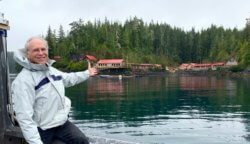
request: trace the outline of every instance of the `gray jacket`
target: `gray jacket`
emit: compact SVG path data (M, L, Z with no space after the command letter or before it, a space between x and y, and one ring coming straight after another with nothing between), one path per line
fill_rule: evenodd
M14 53L14 60L24 67L13 82L11 90L14 104L14 111L15 111L17 120L20 126L24 136L27 142L31 144L42 144L42 143L37 127L39 127L44 130L64 124L67 120L71 105L71 101L65 96L65 87L69 87L84 81L90 76L88 70L83 72L69 73L62 72L51 66L53 62L52 60L49 60L47 64L36 64L30 63L26 56L25 51L22 49Z

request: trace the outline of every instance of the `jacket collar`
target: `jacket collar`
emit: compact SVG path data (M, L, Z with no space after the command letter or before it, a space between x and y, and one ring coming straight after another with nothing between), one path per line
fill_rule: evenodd
M49 59L47 63L43 64L35 64L30 62L27 57L26 50L27 49L20 49L15 52L14 53L14 60L19 64L25 68L30 70L33 71L44 71L48 70L51 65L52 67L52 64L56 61Z

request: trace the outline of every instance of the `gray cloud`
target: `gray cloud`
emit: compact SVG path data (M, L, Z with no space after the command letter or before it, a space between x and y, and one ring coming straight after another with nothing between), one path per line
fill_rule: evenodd
M232 28L236 27L242 29L245 25L245 19L250 16L249 0L23 0L19 1L13 0L2 0L0 3L0 12L5 13L5 17L10 21L10 28L8 39L8 50L15 50L22 47L28 37L41 34L45 35L49 25L54 29L58 29L61 23L66 30L70 28L68 24L80 18L86 21L93 21L96 19L104 20L106 16L109 20L122 22L131 17L136 16L143 19L144 21L149 22L152 20L155 22L167 23L173 26L176 26L189 31L193 27L199 30L203 28L206 28L213 24L227 28Z

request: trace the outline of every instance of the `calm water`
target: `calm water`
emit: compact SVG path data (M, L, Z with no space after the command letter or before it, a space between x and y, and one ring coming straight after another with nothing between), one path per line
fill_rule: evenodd
M250 143L250 79L234 79L217 77L195 76L172 76L162 77L146 77L122 79L92 78L80 85L67 89L67 94L72 100L72 110L70 115L73 122L77 124L85 134L140 143L161 144L165 143L172 144L239 144Z

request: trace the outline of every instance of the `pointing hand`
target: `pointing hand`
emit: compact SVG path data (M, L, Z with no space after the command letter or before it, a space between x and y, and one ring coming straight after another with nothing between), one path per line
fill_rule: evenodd
M97 69L95 67L91 67L91 64L89 60L87 61L88 63L88 68L90 76L94 76L98 74Z

